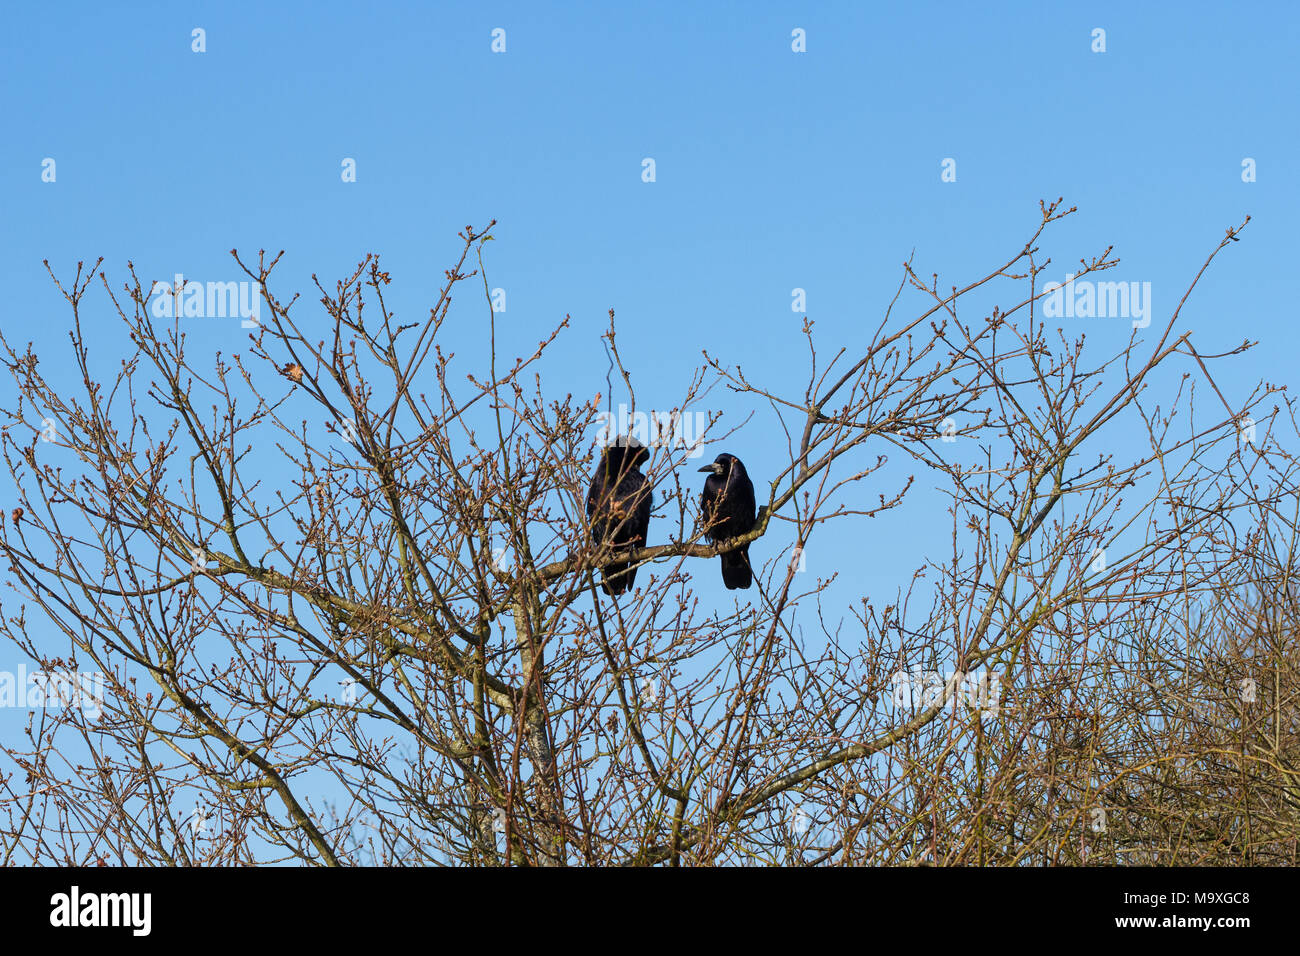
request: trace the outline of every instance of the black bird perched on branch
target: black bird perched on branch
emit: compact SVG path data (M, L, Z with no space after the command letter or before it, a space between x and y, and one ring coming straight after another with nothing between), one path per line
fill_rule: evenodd
M743 535L753 529L756 521L754 488L742 462L730 453L719 454L712 464L698 470L711 473L705 483L701 504L705 536L710 542L717 543ZM748 589L753 581L747 544L721 555L722 575L727 589Z
M597 544L607 544L617 549L645 545L650 521L652 494L649 482L638 467L649 459L649 450L633 437L620 437L603 451L600 463L591 481L586 504L593 537ZM634 585L636 570L631 561L619 561L602 566L602 587L607 595L618 595Z

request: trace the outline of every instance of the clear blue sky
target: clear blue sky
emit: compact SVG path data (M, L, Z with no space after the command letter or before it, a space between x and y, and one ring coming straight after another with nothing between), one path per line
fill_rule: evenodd
M61 275L100 255L117 286L130 258L147 278L239 279L227 250L287 249L280 288L307 292L311 272L333 281L369 251L383 254L397 307L413 318L426 310L457 247L456 230L498 218L488 277L508 293L503 335L524 350L568 312L574 320L548 367L547 388L584 396L605 389L600 333L613 306L643 408L677 405L704 347L778 390L801 392L806 370L790 290L802 287L824 349L864 342L899 282L899 265L915 248L917 272L963 283L1019 248L1037 224L1037 200L1063 196L1081 212L1054 231L1048 250L1062 267L1113 244L1123 263L1112 278L1151 282L1158 326L1227 226L1254 217L1242 240L1217 262L1183 315L1204 352L1224 351L1250 336L1264 345L1225 370L1225 383L1242 395L1254 380L1292 381L1299 334L1284 284L1295 276L1300 144L1295 107L1300 8L1290 3L688 3L634 4L328 2L294 5L207 3L8 5L0 15L0 281L5 291L0 321L11 339L31 338L44 357L65 355L69 314L40 263L46 257ZM855 557L855 568L888 588L931 529L914 511L875 520L879 546ZM246 349L238 321L202 320L191 329L190 352ZM93 340L107 372L129 349L100 296ZM1097 320L1083 331L1107 354L1128 341L1129 323ZM760 482L779 456L756 437L735 447ZM449 335L465 349L480 338L482 309L476 301ZM343 158L356 159L357 182L340 181ZM941 182L941 161L956 159L957 182ZM791 51L792 29L806 30L807 53ZM206 30L206 53L191 52L193 28ZM506 30L506 53L491 52L493 28ZM644 157L655 159L657 182L641 182ZM1257 182L1241 181L1245 157L1257 161ZM41 182L44 158L56 160L56 182ZM935 548L943 549L944 516L934 513ZM1106 53L1091 51L1096 27L1106 30ZM890 536L907 533L903 562ZM749 409L721 404L733 421Z

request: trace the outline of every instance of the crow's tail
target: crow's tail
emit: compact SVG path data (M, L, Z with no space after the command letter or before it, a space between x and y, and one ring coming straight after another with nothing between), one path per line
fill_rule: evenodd
M748 589L752 583L752 572L748 555L748 544L741 548L721 554L722 574L725 586L729 589Z
M607 595L616 596L633 586L636 573L636 569L631 562L621 562L602 566L602 587Z

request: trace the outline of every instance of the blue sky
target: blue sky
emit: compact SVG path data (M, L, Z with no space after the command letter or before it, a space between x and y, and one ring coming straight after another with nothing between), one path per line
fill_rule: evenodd
M1243 238L1212 266L1181 319L1207 354L1258 338L1263 346L1220 370L1230 394L1243 396L1256 380L1291 381L1299 335L1284 286L1295 272L1299 140L1294 105L1300 10L1291 4L998 3L424 4L332 2L289 7L250 3L10 5L0 16L0 275L5 335L51 357L66 356L67 310L40 263L46 257L59 275L101 255L116 287L130 259L145 278L240 279L227 251L286 250L279 288L308 293L311 273L333 282L369 251L382 254L398 310L421 316L458 249L457 229L499 220L488 256L489 282L508 291L502 335L522 352L568 313L574 321L547 364L547 388L583 396L605 389L600 334L613 307L642 407L673 408L705 348L778 391L801 392L807 368L790 290L803 287L822 348L855 347L876 327L914 248L917 272L962 284L1016 252L1037 226L1037 201L1062 196L1081 211L1049 234L1058 282L1074 261L1113 244L1122 264L1112 278L1151 282L1159 326L1226 227L1253 216ZM853 572L890 590L933 530L937 550L946 547L944 515L876 518L877 546L853 555ZM238 321L209 319L191 328L190 352L245 349ZM91 337L106 372L129 350L101 295ZM1107 355L1128 342L1128 322L1099 319L1077 328ZM447 331L453 348L480 349L483 311L476 302ZM746 435L735 447L759 482L782 452ZM356 183L341 181L343 159L356 159ZM191 51L192 29L206 31L206 53ZM806 30L806 53L791 51L793 29ZM493 29L506 30L506 52L491 52ZM1242 182L1243 159L1255 159L1257 182ZM956 160L956 182L940 181L944 159ZM1092 52L1094 28L1106 30L1106 52ZM656 161L656 182L641 181L645 157ZM44 159L56 160L56 181L42 182ZM910 550L901 564L895 536L907 534ZM721 403L733 423L751 409Z
M680 390L697 349L726 343L736 362L763 369L792 334L790 288L807 288L809 313L827 337L846 337L880 313L913 246L920 269L966 278L1028 236L1038 199L1062 195L1082 213L1057 233L1059 262L1115 244L1126 274L1156 282L1164 304L1228 224L1253 214L1247 245L1217 267L1194 322L1199 334L1235 341L1243 324L1262 335L1291 335L1289 317L1275 306L1288 271L1297 133L1283 102L1295 85L1291 60L1300 18L1288 4L1254 6L1249 16L1220 5L1006 5L994 14L959 4L678 5L314 4L300 11L224 3L9 9L5 15L0 193L5 222L0 249L10 331L40 315L45 334L63 317L39 260L61 267L102 254L115 276L130 257L146 275L233 278L227 250L287 249L285 281L340 274L368 251L379 251L414 303L437 285L462 225L499 219L490 265L494 283L508 289L510 321L538 329L570 312L576 321L567 347L575 362L597 354L605 310L616 307L627 348L656 363L665 391ZM1261 375L1285 371L1285 348L1254 357ZM1241 158L1257 159L1258 182L1241 183ZM1107 53L1090 52L1090 30L1107 29ZM357 183L340 182L342 158L357 159ZM192 27L206 29L207 53L190 52ZM939 182L943 158L957 160L957 183ZM492 28L507 30L507 53L490 52ZM807 30L807 53L791 52L791 28ZM657 182L640 181L642 158L656 159ZM57 160L57 182L41 182L43 158Z

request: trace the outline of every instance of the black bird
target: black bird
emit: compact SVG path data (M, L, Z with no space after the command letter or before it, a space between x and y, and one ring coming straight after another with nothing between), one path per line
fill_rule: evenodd
M719 454L712 464L698 470L711 473L706 480L701 501L701 510L706 538L715 543L741 536L752 530L756 521L754 488L742 462L730 453ZM722 554L721 559L723 581L728 589L748 589L753 581L747 544L739 548Z
M591 481L586 503L587 515L590 521L593 538L597 544L608 544L616 549L645 545L649 528L652 500L650 484L638 467L649 459L649 450L633 437L619 438L603 451L600 463ZM620 561L602 566L602 587L607 595L618 595L634 585L636 570L631 561Z

